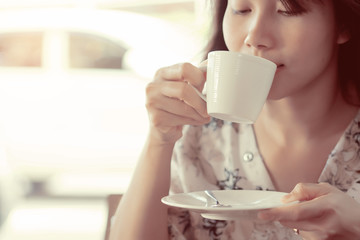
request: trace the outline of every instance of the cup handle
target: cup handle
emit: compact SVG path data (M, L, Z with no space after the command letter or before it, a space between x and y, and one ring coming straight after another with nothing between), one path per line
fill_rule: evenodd
M188 83L195 91L198 95L199 96L206 102L207 102L206 95L203 94L196 88L191 84L188 82Z
M198 95L199 96L206 102L207 102L206 95L205 95L202 93L196 88L191 84L188 81L188 83L195 91ZM202 62L198 67L202 72L206 73L207 71L207 60L206 60ZM205 81L204 89L206 89L206 83Z

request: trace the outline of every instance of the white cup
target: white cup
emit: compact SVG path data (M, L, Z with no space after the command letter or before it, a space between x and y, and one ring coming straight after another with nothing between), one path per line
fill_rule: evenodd
M213 51L208 54L206 89L206 97L200 94L203 99L207 102L207 110L209 115L216 118L228 121L240 123L246 123L251 124L255 122L267 98L277 68L276 64L266 59L260 57L247 55L238 52L220 51Z

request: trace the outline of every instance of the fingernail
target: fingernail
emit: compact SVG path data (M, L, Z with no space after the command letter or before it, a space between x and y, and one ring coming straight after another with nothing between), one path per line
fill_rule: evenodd
M274 219L274 215L267 211L262 211L257 214L257 215L259 219L264 220L272 220Z
M283 196L281 200L283 201L281 202L289 202L293 201L293 195L291 194L287 194Z
M208 115L205 115L204 118L204 122L209 122L211 119L212 118Z

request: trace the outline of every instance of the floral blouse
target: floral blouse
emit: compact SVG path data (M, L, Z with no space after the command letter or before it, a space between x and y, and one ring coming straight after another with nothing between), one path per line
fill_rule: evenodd
M243 125L213 119L209 124L202 126L184 126L184 136L177 142L174 151L171 168L171 181L170 194L186 192L201 191L207 189L220 189L275 190L274 186L258 149L252 125ZM228 221L205 219L198 213L192 212L185 209L170 207L169 212L169 238L179 240L231 240L235 239L244 240L270 240L301 239L293 230L283 226L278 222L266 222L243 220ZM319 182L328 182L351 196L360 203L360 112L350 124L331 153L319 178Z

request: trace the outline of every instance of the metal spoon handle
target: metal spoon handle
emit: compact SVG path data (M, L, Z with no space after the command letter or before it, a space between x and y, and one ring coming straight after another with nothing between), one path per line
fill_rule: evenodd
M211 198L215 201L218 206L219 202L215 196L214 196L213 192L209 190L205 190L204 192Z

